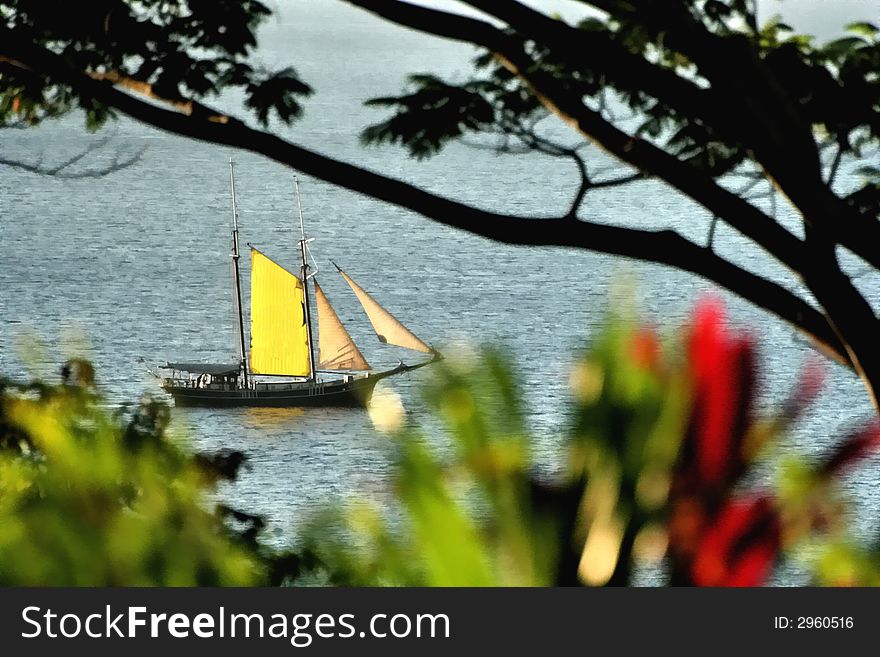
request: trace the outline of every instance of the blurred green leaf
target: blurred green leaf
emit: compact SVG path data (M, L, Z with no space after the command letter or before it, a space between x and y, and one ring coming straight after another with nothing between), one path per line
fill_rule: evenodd
M265 581L267 564L257 545L242 540L225 525L222 518L209 510L208 497L214 477L197 458L167 439L168 407L149 399L142 402L129 414L109 414L94 387L94 371L86 361L73 361L64 368L65 383L59 386L18 386L7 383L0 387L0 574L1 585L143 586L250 585Z

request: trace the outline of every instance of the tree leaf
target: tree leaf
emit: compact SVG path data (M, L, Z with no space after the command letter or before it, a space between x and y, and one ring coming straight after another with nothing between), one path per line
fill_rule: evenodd
M856 34L870 40L874 39L880 31L880 28L873 24L868 22L861 21L848 24L845 29L849 32Z

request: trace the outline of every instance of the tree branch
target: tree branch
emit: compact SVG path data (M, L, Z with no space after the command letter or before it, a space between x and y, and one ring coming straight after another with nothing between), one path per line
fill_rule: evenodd
M586 194L592 185L587 169L586 165L583 159L576 151L572 150L570 156L577 168L579 174L580 182L574 198L572 201L568 215L572 219L577 218L577 214Z
M635 173L621 176L617 178L596 181L596 180L591 181L591 189L597 189L619 186L642 180L646 180L649 177L644 174L645 173L637 172Z
M639 21L672 48L685 55L696 64L713 89L720 90L722 100L730 105L727 114L761 137L746 141L755 154L755 158L798 210L806 222L822 225L828 236L880 270L880 252L874 247L880 240L880 223L875 216L866 216L834 193L822 178L821 161L808 117L803 116L798 103L787 95L784 87L746 39L725 39L711 33L678 4L646 0L582 0L587 4L616 16L638 16ZM840 97L834 100L844 105L848 98Z
M112 137L108 136L89 145L78 153L54 165L43 165L42 155L36 162L29 162L0 156L0 165L32 173L63 179L81 179L102 177L131 166L139 161L146 149L146 146L123 158L120 153L114 153L113 160L109 165L78 170L70 171L73 166L105 146Z
M677 74L674 70L661 67L630 51L619 43L606 38L603 34L584 31L518 2L507 0L462 0L462 2L502 21L522 36L538 41L553 51L557 58L587 67L595 67L598 61L602 63L602 70L611 80L641 90L685 115L697 118L730 134L733 139L739 139L743 130L741 123L732 120L712 92ZM377 1L358 2L354 4L376 5ZM384 5L388 0L377 0Z
M880 269L880 251L872 247L880 241L880 225L875 218L866 217L822 184L815 144L806 123L771 74L742 43L718 40L688 15L670 15L663 3L620 3L615 0L584 2L613 14L645 10L657 31L676 29L676 47L706 68L715 84L709 90L701 89L673 72L658 67L641 58L594 54L586 59L597 39L514 1L476 0L467 3L508 23L513 29L551 48L566 44L562 56L591 65L601 62L605 73L619 76L689 116L704 120L734 141L746 142L758 155L759 162L806 219L826 226L829 237ZM656 175L698 202L797 272L803 269L788 258L806 259L804 252L782 234L789 232L758 209L755 214L747 208L752 204L719 191L713 180L648 142L641 141L638 152L627 157L620 146L619 131L597 114L606 126L587 116L590 111L552 77L538 71L524 54L522 41L484 22L395 0L346 0L391 21L423 32L483 46L503 57L513 72L519 75L551 109L587 137L591 137L612 154L646 172ZM755 224L753 233L745 228L747 222ZM735 62L742 60L750 76ZM738 201L745 205L724 210ZM668 176L659 175L661 170L670 171Z
M843 151L843 146L838 145L827 175L826 183L829 187L833 186L842 159Z
M346 0L391 21L427 33L483 46L496 53L510 70L528 84L543 104L581 134L597 143L612 155L645 173L659 178L695 200L741 233L755 242L799 276L806 264L803 244L791 233L753 205L718 185L714 180L647 141L630 136L584 105L578 95L572 93L551 76L537 69L531 59L524 53L522 41L512 37L484 22L395 0Z
M482 210L436 195L414 186L319 154L288 142L272 134L251 128L233 117L221 122L179 113L143 101L69 67L63 58L18 37L10 31L0 27L0 49L44 74L69 85L75 90L142 122L175 134L255 152L317 178L416 212L443 224L509 244L575 247L676 267L707 279L735 293L811 335L826 352L842 362L851 363L845 347L830 326L824 315L784 287L741 268L671 231L648 231L561 218L530 218L506 215Z

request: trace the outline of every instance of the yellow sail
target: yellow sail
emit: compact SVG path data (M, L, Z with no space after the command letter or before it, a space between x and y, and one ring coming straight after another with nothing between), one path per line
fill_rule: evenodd
M319 332L319 368L325 370L370 370L370 366L361 353L342 323L317 281L313 279L317 304L317 308Z
M434 350L416 336L377 302L342 270L336 267L354 292L364 309L380 341L385 343L403 347L417 351L434 354Z
M304 304L304 291L302 283L297 277L252 247L251 256L251 333L250 370L255 374L298 376L310 376L308 338Z

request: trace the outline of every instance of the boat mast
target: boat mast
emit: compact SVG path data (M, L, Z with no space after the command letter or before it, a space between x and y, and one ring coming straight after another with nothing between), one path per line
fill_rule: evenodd
M232 252L231 256L233 261L235 294L238 317L239 331L240 366L243 379L244 387L248 388L248 372L245 341L243 313L239 262L240 258L239 247L239 239L237 221L237 214L234 173L234 162L230 157L230 176L232 207Z
M305 235L303 214L300 194L299 189L298 178L294 175L294 180L302 237L299 242L301 259L301 274L304 290L304 304L308 344L308 350L310 370L310 380L317 380L317 374L314 354L312 324L311 319L309 287L308 286L308 267L306 251L306 245L307 241Z

